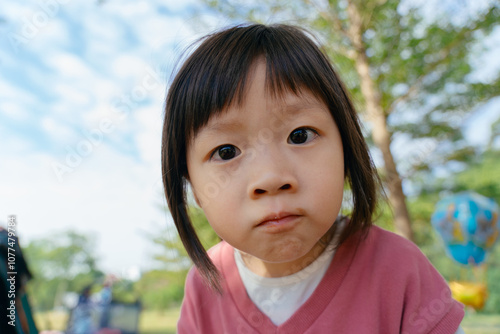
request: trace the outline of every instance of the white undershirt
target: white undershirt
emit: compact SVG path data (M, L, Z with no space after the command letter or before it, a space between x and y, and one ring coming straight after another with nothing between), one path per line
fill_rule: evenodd
M248 295L252 301L262 312L268 316L275 325L279 326L291 317L304 303L312 294L320 282L327 270L335 254L333 247L327 247L320 256L309 265L297 273L288 276L280 277L263 277L256 274L246 267L239 251L235 249L235 259L238 270Z

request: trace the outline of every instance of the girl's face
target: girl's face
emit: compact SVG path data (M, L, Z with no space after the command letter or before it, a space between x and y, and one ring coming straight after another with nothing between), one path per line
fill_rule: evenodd
M344 167L342 143L337 127L327 107L322 101L305 90L299 97L292 93L286 94L283 99L274 99L265 89L265 63L261 60L252 68L243 102L240 106L234 105L210 120L188 144L187 163L190 182L195 196L215 232L224 240L242 252L250 269L263 276L284 276L298 271L306 266L319 255L323 248L319 242L335 221L341 206L344 183Z

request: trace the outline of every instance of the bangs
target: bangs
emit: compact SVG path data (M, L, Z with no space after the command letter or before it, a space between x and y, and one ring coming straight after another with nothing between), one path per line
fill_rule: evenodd
M331 96L335 89L329 89L329 94L321 87L332 87L331 79L333 72L328 61L313 42L298 28L286 26L262 26L256 25L243 30L240 26L230 29L228 33L210 35L203 40L201 46L190 56L180 72L184 74L176 87L186 94L175 94L186 99L183 103L184 119L184 131L188 141L196 135L199 129L205 125L211 117L225 110L232 105L242 105L249 74L257 61L263 59L266 64L266 90L275 98L281 98L287 91L297 95L305 88L328 104L326 96Z

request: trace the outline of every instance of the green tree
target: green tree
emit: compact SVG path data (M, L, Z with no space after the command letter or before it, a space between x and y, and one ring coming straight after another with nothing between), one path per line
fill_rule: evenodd
M23 252L34 278L28 285L28 291L33 302L34 307L41 311L48 310L61 305L61 300L64 293L70 291L79 292L87 285L101 279L105 275L97 268L94 242L89 236L72 231L65 231L57 234L53 236L34 240L29 243L26 247L23 247Z
M487 148L488 151L490 151L494 150L494 147L495 141L499 139L500 137L500 116L491 126L491 133Z
M141 299L141 295L136 292L135 286L136 282L128 279L121 279L113 284L112 289L112 299L119 302L124 303L135 303L136 301Z
M500 9L497 1L490 1L476 11L468 3L442 2L436 10L442 12L435 21L424 16L422 9L397 0L334 0L323 1L305 0L266 0L255 2L239 0L206 0L205 2L220 13L237 21L250 21L268 23L273 21L288 22L308 27L319 35L321 44L338 68L351 90L371 134L371 139L377 148L384 163L382 176L394 215L395 231L413 240L412 224L402 187L402 176L391 146L395 137L414 139L426 144L426 139L431 139L433 144L403 159L410 169L428 169L432 164L441 165L450 160L464 160L473 151L463 139L460 129L461 117L500 92L499 73L494 74L487 82L474 78L470 58L485 51L481 42L499 23Z
M141 300L142 304L145 309L164 310L174 305L178 305L181 303L184 293L184 283L187 272L187 270L173 271L155 269L147 272L142 275L139 281L135 282L134 289L137 294L141 296Z
M152 237L153 242L161 247L162 251L161 253L156 255L155 259L164 265L164 268L168 270L187 270L192 264L174 226L170 224L164 231L157 236ZM195 206L189 206L188 213L193 225L205 249L207 249L216 244L220 241L220 239L213 230L209 224L202 210Z
M135 285L135 289L140 296L145 308L158 309L164 309L174 304L182 302L185 278L192 263L173 225L169 225L158 235L150 236L154 243L158 245L161 250L154 258L160 265L160 269L152 270L143 274L141 278ZM218 243L220 239L213 230L209 224L203 212L200 208L193 206L189 206L188 213L203 246L207 249Z

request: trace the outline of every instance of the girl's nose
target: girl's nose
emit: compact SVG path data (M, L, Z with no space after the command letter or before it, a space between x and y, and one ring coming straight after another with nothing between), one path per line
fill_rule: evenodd
M280 155L268 155L261 157L257 157L256 161L252 165L251 178L248 187L248 193L251 198L255 199L267 195L274 195L287 192L294 192L297 190L298 182L289 163L286 158Z

